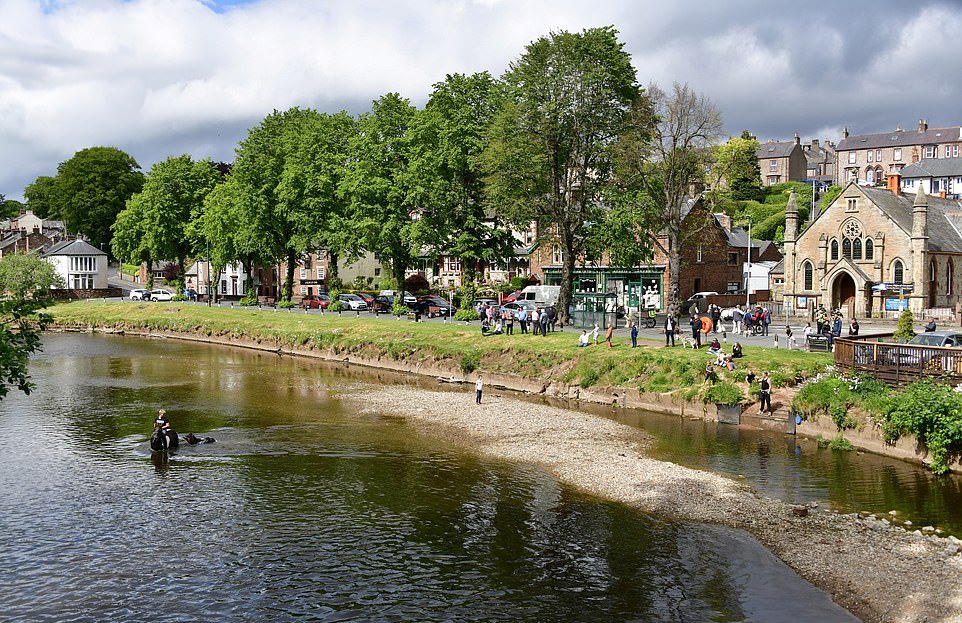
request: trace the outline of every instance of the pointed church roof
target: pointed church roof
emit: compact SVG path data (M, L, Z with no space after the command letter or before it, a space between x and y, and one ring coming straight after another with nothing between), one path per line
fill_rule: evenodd
M913 206L928 206L928 198L926 193L925 193L921 184L920 183L914 201Z

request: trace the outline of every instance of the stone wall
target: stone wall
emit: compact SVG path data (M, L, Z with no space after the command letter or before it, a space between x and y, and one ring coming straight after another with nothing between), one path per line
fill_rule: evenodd
M71 300L123 297L122 290L118 288L111 287L100 289L74 289L68 288L51 290L50 294L53 299L62 301Z

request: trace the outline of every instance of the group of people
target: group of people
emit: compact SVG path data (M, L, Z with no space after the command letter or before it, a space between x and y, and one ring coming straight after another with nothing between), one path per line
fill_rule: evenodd
M745 335L751 334L753 327L761 327L761 334L766 336L769 335L769 328L771 324L771 311L766 307L759 305L742 309L742 305L737 305L732 312L732 332L737 335L741 335L744 330Z
M599 338L600 328L597 322L589 335L588 329L583 330L579 338L578 347L588 347L592 342L596 345L599 345ZM610 349L612 347L613 329L613 325L609 325L606 330L605 335L605 342ZM633 340L633 346L637 346L637 329L635 325L632 325L634 329L632 340Z
M512 311L505 309L498 309L486 303L480 309L482 335L493 335L502 334L513 335L515 321L518 322L522 334L529 334L545 336L549 331L555 332L557 323L557 313L553 306L535 307L530 313L524 308L520 309L516 316Z

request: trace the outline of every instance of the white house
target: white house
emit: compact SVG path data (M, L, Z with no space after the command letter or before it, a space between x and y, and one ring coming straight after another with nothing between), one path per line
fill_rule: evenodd
M247 278L247 274L240 262L235 262L227 265L217 276L213 285L219 296L242 297L246 294L244 288ZM186 287L195 289L199 294L204 295L208 294L209 274L209 263L205 260L199 260L189 267L185 274L185 283Z
M905 193L916 193L920 186L925 194L952 199L958 199L962 194L962 157L948 158L924 159L905 167L900 171L898 179L901 191Z
M67 288L79 290L104 289L108 288L107 274L107 254L82 240L67 240L55 244L41 252L41 256L53 265L56 272L64 281Z

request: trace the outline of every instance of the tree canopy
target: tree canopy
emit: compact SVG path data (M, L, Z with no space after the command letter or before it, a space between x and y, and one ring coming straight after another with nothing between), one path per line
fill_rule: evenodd
M61 219L60 191L56 178L49 176L39 176L30 184L26 186L23 193L26 201L27 208L40 218Z
M118 214L125 208L127 200L143 186L144 178L136 161L123 151L112 147L93 147L78 151L73 157L59 165L56 180L56 193L50 211L62 217L68 230L85 235L93 246L102 246L106 251L111 249L111 228Z
M505 99L493 123L490 140L483 159L490 203L503 215L520 226L537 220L540 243L559 246L562 252L562 281L558 307L560 320L565 323L573 289L574 264L586 249L593 224L605 220L604 192L613 184L611 146L624 129L632 105L640 96L634 67L613 27L587 29L579 33L557 32L532 42L504 75Z

